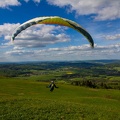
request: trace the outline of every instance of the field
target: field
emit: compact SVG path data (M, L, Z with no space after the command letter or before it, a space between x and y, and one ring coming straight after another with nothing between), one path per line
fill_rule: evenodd
M0 119L3 120L32 120L30 119L39 120L120 120L120 91L118 90L104 89L95 89L86 87L74 86L67 83L57 82L56 84L59 88L54 90L53 92L50 92L48 88L45 87L49 85L49 82L39 82L35 80L31 79L32 80L26 80L22 78L9 78L1 77L0 80Z
M120 120L120 61L95 61L91 63L91 62L44 62L38 63L40 62L34 63L4 63L0 64L0 120ZM59 88L56 88L52 93L47 87L50 83L51 80L54 80L56 84Z

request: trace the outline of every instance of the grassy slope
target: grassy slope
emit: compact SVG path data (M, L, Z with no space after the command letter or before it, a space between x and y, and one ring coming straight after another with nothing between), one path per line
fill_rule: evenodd
M3 120L11 120L9 119L15 120L28 120L32 119L36 120L40 119L41 120L61 120L59 119L66 120L83 120L81 119L90 120L119 120L120 118L120 91L118 90L112 90L94 89L79 87L74 86L65 84L58 84L56 85L60 87L59 88L54 90L55 91L51 93L48 88L45 87L50 83L41 82L37 82L32 80L26 80L18 79L20 80L12 79L0 78L0 119Z

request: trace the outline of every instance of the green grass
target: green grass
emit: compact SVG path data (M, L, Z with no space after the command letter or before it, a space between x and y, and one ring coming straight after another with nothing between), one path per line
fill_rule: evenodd
M108 78L110 79L108 80L113 81L120 81L120 76L113 76L115 77L112 76Z
M114 69L115 69L119 71L120 71L120 67L114 67Z
M0 78L0 120L33 120L31 119L38 120L120 120L120 91L118 90L93 89L84 87L74 86L67 84L59 82L55 84L60 87L52 92L50 92L48 87L47 89L46 86L50 83L44 82L37 82L34 80L27 80L20 78Z

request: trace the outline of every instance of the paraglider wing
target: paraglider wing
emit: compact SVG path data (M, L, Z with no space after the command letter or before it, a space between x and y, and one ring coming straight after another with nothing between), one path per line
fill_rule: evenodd
M13 42L15 38L20 32L33 25L40 24L56 24L69 27L72 28L76 30L85 36L90 43L91 47L94 47L94 42L90 34L82 27L77 23L71 20L63 18L56 16L52 16L54 17L40 17L32 19L20 25L15 31L12 35L11 39Z

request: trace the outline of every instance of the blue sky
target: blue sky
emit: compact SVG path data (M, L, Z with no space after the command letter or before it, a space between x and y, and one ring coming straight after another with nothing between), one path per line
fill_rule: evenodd
M120 0L1 0L0 3L0 62L8 62L31 61L61 61L68 60L66 61L75 60L86 60L109 59L120 59ZM17 27L24 22L33 18L40 17L44 16L58 16L72 20L78 23L90 33L94 40L95 48L91 50L89 43L83 35L74 30L70 28L57 25L37 25L30 27L24 31L17 36L21 40L16 40L12 43L10 39L11 35L16 28Z

